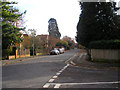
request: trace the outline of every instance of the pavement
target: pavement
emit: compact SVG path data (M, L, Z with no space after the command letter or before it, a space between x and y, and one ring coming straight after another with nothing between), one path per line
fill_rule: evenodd
M2 62L2 66L6 65L11 64L17 63L23 61L35 59L47 56L49 55L40 55L36 56L24 57L15 59L7 60L0 60Z
M79 51L76 55L73 56L75 57L73 57L69 60L66 61L66 63L72 65L72 66L81 67L89 69L98 69L111 70L120 70L120 63L101 63L89 61L88 58L86 51L82 49L80 49L80 53Z

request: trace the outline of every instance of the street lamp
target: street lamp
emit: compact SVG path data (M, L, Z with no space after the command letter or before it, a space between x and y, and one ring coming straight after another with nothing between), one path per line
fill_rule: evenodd
M34 38L36 34L36 30L34 29L30 29L27 31L31 31L31 33L33 36L33 46L32 44L33 48L33 57L34 55Z

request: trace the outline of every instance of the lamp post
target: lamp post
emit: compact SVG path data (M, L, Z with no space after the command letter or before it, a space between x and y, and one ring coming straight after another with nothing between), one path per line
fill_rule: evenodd
M36 30L34 29L30 29L27 31L31 31L31 33L33 36L33 46L32 44L33 48L33 57L34 55L34 39L36 34Z

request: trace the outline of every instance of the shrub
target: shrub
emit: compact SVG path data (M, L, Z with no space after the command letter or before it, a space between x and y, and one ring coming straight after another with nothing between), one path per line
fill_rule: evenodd
M10 56L11 50L12 49L3 49L2 52L2 59L8 59L9 54Z
M101 40L97 41L93 41L89 43L89 49L120 49L120 40Z

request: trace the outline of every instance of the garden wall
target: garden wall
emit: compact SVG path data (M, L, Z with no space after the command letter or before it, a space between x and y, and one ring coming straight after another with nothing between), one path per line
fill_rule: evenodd
M91 57L94 59L107 59L112 60L110 59L115 60L120 60L120 49L116 50L117 49L91 49Z

